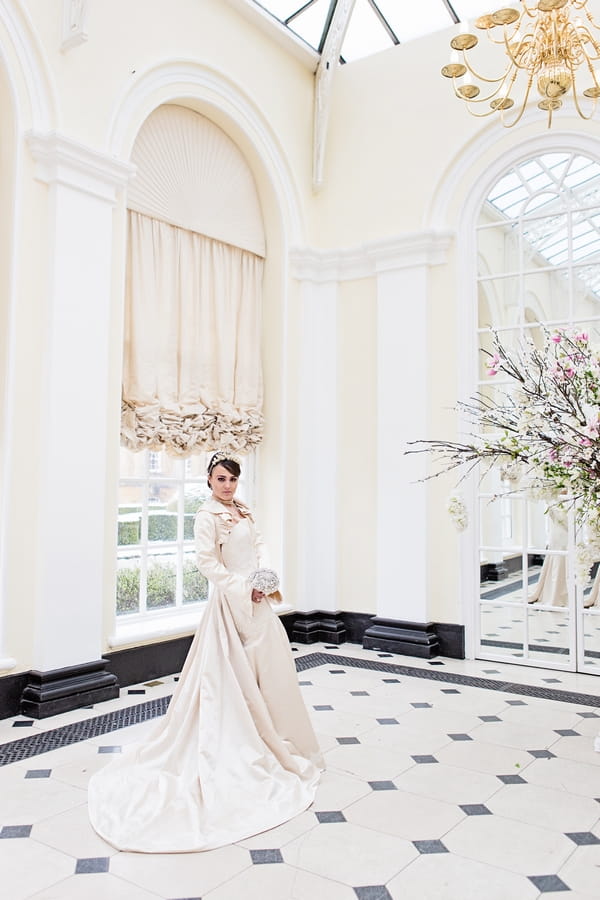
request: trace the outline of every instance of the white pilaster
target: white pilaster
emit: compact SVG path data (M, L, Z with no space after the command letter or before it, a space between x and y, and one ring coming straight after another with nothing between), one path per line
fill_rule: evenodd
M396 252L377 259L378 334L377 389L378 418L377 439L377 616L420 623L427 622L427 489L419 480L425 475L425 459L421 455L403 456L407 442L427 435L428 377L428 272L430 266L442 262L449 242L448 236L424 235L399 245Z
M299 407L300 413L298 455L298 515L299 551L298 609L305 611L316 609L330 611L336 610L336 582L337 548L336 521L337 490L335 461L337 457L337 283L330 281L320 282L305 275L301 283L302 318L299 385Z
M118 190L125 185L134 168L53 133L45 135L29 134L29 145L36 164L36 177L49 185L48 238L51 262L46 303L46 350L43 362L43 439L40 448L40 487L37 546L35 561L37 572L33 667L43 671L71 666L99 658L101 652L106 471L106 411L108 407L109 330L111 309L112 218Z

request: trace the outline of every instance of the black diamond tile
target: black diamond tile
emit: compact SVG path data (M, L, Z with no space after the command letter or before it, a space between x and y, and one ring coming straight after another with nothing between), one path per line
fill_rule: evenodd
M25 775L25 779L30 779L49 778L51 774L52 769L36 769L32 770L28 770Z
M13 723L12 727L17 728L23 728L32 727L34 723L33 724L33 720L20 720L13 722Z
M445 694L458 694L462 693L459 690L455 689L441 689L441 692Z
M383 681L385 683L401 683L400 680L401 679L391 678L384 678Z
M291 647L291 651L295 653L299 652L298 648Z
M410 705L415 708L433 708L431 703L423 702L414 702L410 704Z
M572 729L555 729L555 733L556 733L564 737L569 736L579 736L581 734Z
M339 650L339 646L335 645L325 645L324 649L331 650Z
M29 837L32 829L32 825L18 825L12 826L8 825L1 828L0 831L0 839L25 838Z
M384 884L383 885L370 886L354 887L354 891L358 899L359 900L392 900L392 898Z
M418 841L412 841L413 844L420 854L426 854L447 853L449 852L443 843L439 840L420 840Z
M98 747L98 753L100 754L121 753L122 748L119 744L114 746L102 746Z
M578 832L576 833L565 833L565 836L572 840L575 844L579 846L600 844L600 839L591 832Z
M317 711L331 711L333 710L333 706L329 705L315 705L314 704L313 709Z
M110 857L99 857L97 858L86 858L78 859L76 865L75 874L84 874L107 873L109 870Z
M496 776L505 784L516 784L527 783L525 779L518 775L504 775Z
M479 718L484 722L500 722L503 720L502 719L494 715L490 715L488 716L481 716L477 717Z
M561 679L553 678L543 678L542 681L549 684L554 683L558 684L562 683Z
M146 691L142 688L143 689L128 689L127 692L128 695L145 695Z
M429 665L434 666L444 666L445 664L441 661L429 661Z
M175 676L173 680L175 681L173 682L178 682L179 680L179 676Z
M492 814L490 810L483 804L467 804L463 805L460 805L460 807L467 816L490 815Z
M345 670L341 669L335 669L337 670L332 669L328 671L331 674L346 674Z
M397 788L393 782L394 781L369 781L368 783L372 789L372 790L377 791L397 790Z
M557 875L551 874L553 875L532 876L528 876L528 878L541 893L557 892L562 891L569 891L571 890Z
M536 758L543 758L547 759L556 758L556 755L550 751L546 749L541 749L539 750L528 750L527 752L531 755Z
M448 734L449 738L454 741L470 741L474 740L467 734L463 733L457 733L453 734Z
M500 674L500 672L499 670L495 670L491 669L493 670L484 670L482 671L486 674ZM493 636L495 635L491 635L489 636Z
M391 658L393 655L394 654L386 653L378 653L378 657L383 658Z
M506 701L507 705L516 706L528 705L525 701L519 700L508 700Z
M299 685L302 686L311 686L314 684L310 681L299 681Z
M377 718L376 720L379 724L384 725L390 725L399 724L398 720L394 718Z
M253 864L264 864L283 863L283 858L279 849L262 849L258 850L251 850L250 852Z
M346 822L346 819L342 811L320 811L315 813L315 814L320 824L329 823L333 823Z
M411 758L418 764L427 764L438 763L438 760L432 755L413 755Z
M600 718L597 713L591 712L580 712L576 714L583 718Z
M339 737L335 739L341 745L353 745L360 744L359 738L354 737Z
M360 691L350 691L351 696L370 696L369 692L362 690Z

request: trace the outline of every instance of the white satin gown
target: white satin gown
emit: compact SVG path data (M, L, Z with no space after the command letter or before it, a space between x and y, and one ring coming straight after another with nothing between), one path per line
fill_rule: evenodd
M212 593L168 710L146 742L130 746L90 779L88 799L90 821L100 836L118 849L154 853L196 851L216 848L275 827L305 810L313 801L323 763L319 748L299 687L297 675L285 630L268 602L252 603L246 578L258 565L258 536L250 515L231 527L220 503L209 500L196 519L196 536L199 568L212 583Z

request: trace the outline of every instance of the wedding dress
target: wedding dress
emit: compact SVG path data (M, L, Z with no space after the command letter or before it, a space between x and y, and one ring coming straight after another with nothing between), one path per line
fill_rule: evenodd
M227 519L226 507L210 499L197 518L198 566L212 583L212 594L191 647L168 711L147 741L130 747L90 779L88 799L90 820L98 834L118 849L156 853L206 850L232 843L279 825L305 810L313 801L323 761L298 684L297 675L285 630L267 599L252 604L246 578L260 564L258 534L249 513L237 525Z

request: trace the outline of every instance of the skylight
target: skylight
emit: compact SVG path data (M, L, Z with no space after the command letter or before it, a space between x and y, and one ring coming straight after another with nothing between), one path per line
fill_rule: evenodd
M355 0L341 50L341 62L347 62L376 53L397 44L440 30L490 11L493 6L493 0L414 0L410 3L399 0ZM251 0L257 5L266 10L318 52L322 50L332 18L339 0Z

